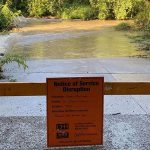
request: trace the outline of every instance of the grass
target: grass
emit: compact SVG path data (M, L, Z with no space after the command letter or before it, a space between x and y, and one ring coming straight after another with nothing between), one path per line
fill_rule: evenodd
M133 33L130 37L132 40L132 42L137 44L139 50L150 51L150 34L146 33L148 32L139 31L141 32L136 32L133 36Z
M142 31L132 31L134 32L130 32L129 38L131 39L132 43L135 43L136 44L139 51L147 52L145 53L147 58L148 57L150 56L150 34L148 34Z
M138 50L145 51L147 54L147 58L148 56L150 53L150 52L147 51L150 51L150 25L145 27L143 30L141 30L134 24L132 25L128 23L124 22L122 23L121 23L115 27L116 30L121 31L131 31L127 33L129 34L127 34L128 36L132 41L132 43L135 43L137 45L138 49Z
M121 31L126 31L131 29L131 25L129 23L123 22L119 24L115 27L116 30Z

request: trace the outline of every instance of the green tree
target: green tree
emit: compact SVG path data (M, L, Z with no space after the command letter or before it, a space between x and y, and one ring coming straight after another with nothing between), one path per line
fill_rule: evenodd
M9 9L8 4L5 4L3 7L1 4L0 9L0 30L6 29L10 29L12 25L12 23L14 16L13 12Z

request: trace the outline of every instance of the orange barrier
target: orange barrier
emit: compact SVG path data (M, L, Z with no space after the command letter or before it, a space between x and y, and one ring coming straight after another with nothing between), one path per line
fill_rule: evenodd
M46 96L47 89L46 88L46 83L21 83L15 82L17 83L8 82L2 83L1 81L0 86L0 96ZM150 82L105 82L104 85L104 95L150 95Z

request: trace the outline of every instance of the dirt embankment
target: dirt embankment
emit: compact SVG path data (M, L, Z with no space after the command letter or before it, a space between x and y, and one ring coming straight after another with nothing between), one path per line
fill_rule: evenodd
M22 27L16 30L15 28L14 32L23 32L40 31L53 31L68 30L66 31L71 30L88 30L97 28L102 27L106 27L115 26L124 21L107 21L109 20L105 21L96 20L86 21L75 20L71 21L60 21L59 24L57 20L56 22L57 22L56 24L54 20L53 22L49 19L50 20L46 22L46 24L44 21L44 24L38 22L38 25L36 22L34 25L33 21L28 27L28 25L24 27Z

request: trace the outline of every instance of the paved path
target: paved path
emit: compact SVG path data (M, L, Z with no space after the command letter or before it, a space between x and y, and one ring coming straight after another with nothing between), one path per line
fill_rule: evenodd
M11 70L7 70L5 74L8 75L14 75L12 76L18 80L16 81L25 82L46 82L46 77L52 77L87 76L104 76L106 81L150 81L150 60L146 59L124 58L114 58L110 59L85 59L79 60L81 59L67 60L36 60L28 61L29 68L25 73L24 70L19 70L16 65L12 65ZM46 112L46 108L45 104L46 102L45 97L0 97L0 103L1 101L0 110L0 116L45 116ZM112 114L116 113L127 114L150 114L150 96L105 96L105 114Z
M16 65L12 65L12 69L5 72L5 75L13 75L18 81L25 82L45 82L46 77L86 76L104 76L106 81L150 81L150 60L129 58L114 58L110 59L101 59L67 60L36 60L28 61L29 68L26 72L17 69ZM80 149L88 149L100 150L104 149L111 150L149 150L150 148L150 102L150 96L105 96L105 133L104 131L105 141L104 148L97 147L83 148ZM30 149L39 150L43 149L46 145L46 132L45 128L46 104L46 97L0 97L0 150L10 150L15 149L26 150ZM116 115L117 112L120 115Z

